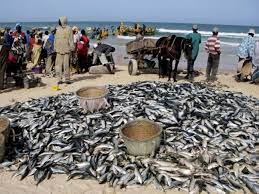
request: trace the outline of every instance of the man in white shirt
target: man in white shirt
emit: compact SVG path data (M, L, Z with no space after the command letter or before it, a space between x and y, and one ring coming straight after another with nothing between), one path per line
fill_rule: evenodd
M47 31L46 30L42 38L43 46L44 49L46 44L46 43L49 37L49 32Z

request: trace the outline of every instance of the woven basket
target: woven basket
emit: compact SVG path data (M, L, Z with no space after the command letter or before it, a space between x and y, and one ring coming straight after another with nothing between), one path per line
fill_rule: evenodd
M161 126L153 122L146 119L143 119L134 121L128 123L120 129L120 134L125 143L127 150L129 154L137 156L140 155L148 155L153 153L159 147L161 139L162 130Z
M7 143L9 135L10 129L10 122L8 118L4 117L0 117L0 163L3 159L5 154L5 144Z
M99 86L101 87L86 87L82 88L77 91L76 90L76 95L79 101L79 106L84 109L85 112L92 112L97 111L101 109L106 108L110 106L106 99L106 97L109 92L109 90L105 87Z

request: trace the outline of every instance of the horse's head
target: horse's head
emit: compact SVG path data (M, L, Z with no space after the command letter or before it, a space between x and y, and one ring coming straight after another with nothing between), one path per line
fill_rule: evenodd
M192 41L189 39L185 39L183 43L183 49L185 56L185 57L187 60L192 58L192 47L193 49L192 45Z

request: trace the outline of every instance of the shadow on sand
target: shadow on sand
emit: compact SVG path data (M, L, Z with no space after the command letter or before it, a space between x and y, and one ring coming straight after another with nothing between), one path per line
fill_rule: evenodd
M96 79L102 77L102 75L100 74L93 75L89 74L87 75L78 77L73 79L73 82L77 82L85 80L91 80Z

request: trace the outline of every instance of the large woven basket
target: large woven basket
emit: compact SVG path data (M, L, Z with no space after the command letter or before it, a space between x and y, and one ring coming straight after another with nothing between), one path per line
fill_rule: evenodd
M120 130L120 134L127 148L127 152L132 155L137 156L149 155L155 152L156 150L160 145L162 131L162 127L156 123L153 122L146 119L140 119L142 120L137 120L130 122L123 126Z
M8 118L4 117L0 117L0 163L3 159L5 154L5 145L8 140L10 129L10 122Z
M84 109L85 112L89 111L92 112L97 111L103 108L106 108L110 106L106 99L107 94L108 96L109 91L106 87L102 86L98 86L96 87L86 87L79 89L76 93L77 99L78 97L80 107Z

